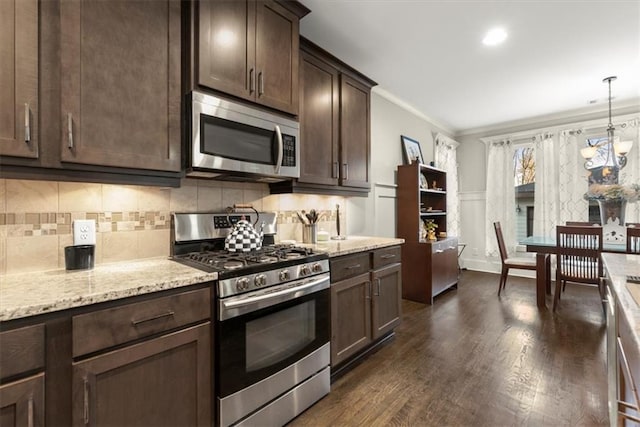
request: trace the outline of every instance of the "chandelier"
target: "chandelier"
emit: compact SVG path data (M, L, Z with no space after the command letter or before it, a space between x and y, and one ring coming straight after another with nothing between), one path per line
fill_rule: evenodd
M614 136L615 129L612 123L611 110L611 82L617 79L615 75L603 79L603 83L608 83L609 96L608 97L608 113L609 121L607 129L607 136L606 140L602 140L593 143L588 140L588 146L581 149L580 152L585 161L584 167L588 170L594 167L594 163L592 160L601 147L606 147L606 158L603 165L603 174L605 175L612 171L621 169L625 167L628 160L626 156L632 147L634 141L619 141L618 137Z

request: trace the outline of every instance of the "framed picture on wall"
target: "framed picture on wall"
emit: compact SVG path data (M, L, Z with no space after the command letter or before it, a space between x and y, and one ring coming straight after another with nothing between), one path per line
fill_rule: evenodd
M417 161L420 163L424 163L423 158L421 151L420 143L415 140L401 134L401 140L403 151L403 158L405 164L410 164Z

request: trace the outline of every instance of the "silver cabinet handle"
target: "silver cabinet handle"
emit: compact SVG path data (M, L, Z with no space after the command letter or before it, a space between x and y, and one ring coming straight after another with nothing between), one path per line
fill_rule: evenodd
M24 137L25 143L29 143L31 141L30 130L30 111L29 104L25 102L25 124L24 122L25 130L25 135Z
M367 287L367 293L365 297L365 299L371 299L372 291L372 283L371 281L367 281L366 283Z
M395 254L385 254L387 255L382 255L381 258L383 259L387 259L394 258L395 256Z
M377 278L379 279L376 279L377 293L374 295L379 297L380 296L381 288L381 279Z
M284 155L283 151L284 151L282 134L279 125L275 125L276 138L278 143L278 149L277 147L278 156L276 161L275 172L276 175L279 174L282 165L283 155Z
M73 135L73 123L72 114L68 113L67 121L68 129L67 128L68 136L68 149L72 150L74 148Z
M154 316L138 320L133 320L131 321L131 325L135 327L143 323L161 319L167 317L171 317L175 315L174 311L168 311L155 316Z
M333 162L332 174L332 178L338 178L339 170L338 172L339 164L338 162Z
M33 396L30 396L28 402L28 427L34 427L34 407Z
M264 94L264 75L262 71L258 73L258 96L260 96Z
M252 67L249 72L249 84L250 94L254 93L255 89L255 75L254 70Z
M87 378L84 378L84 394L83 392L84 400L84 424L87 425L89 424L89 383Z
M362 267L361 266L361 264L356 264L352 265L344 268L347 270L350 270L358 268Z
M348 163L344 163L343 165L344 175L343 180L346 181L348 180Z

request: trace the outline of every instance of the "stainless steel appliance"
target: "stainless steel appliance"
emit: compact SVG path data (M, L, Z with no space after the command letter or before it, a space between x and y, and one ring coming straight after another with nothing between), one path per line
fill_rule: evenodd
M188 176L236 180L249 180L263 182L275 182L292 178L298 178L300 173L299 132L299 123L294 120L215 96L193 91L190 98L189 125L190 134Z
M330 391L330 280L328 256L303 247L266 244L258 251L231 253L224 251L222 238L236 219L223 214L173 214L173 260L207 271L217 271L219 276L216 288L214 305L216 313L214 379L219 425L282 425L292 419ZM275 232L275 227L266 227L265 233ZM269 215L259 214L269 221Z

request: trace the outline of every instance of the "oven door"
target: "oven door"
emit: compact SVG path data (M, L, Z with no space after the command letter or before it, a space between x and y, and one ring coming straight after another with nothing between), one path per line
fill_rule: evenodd
M216 333L217 348L216 361L216 390L219 398L224 398L261 381L303 359L328 343L330 339L330 280L327 274L313 277L305 280L302 286L294 287L292 283L279 290L269 289L242 296L238 305L232 297L220 302L219 317L224 317L225 303L237 312L244 311L234 317L217 322ZM270 300L275 302L269 305Z
M191 165L194 171L188 174L195 176L206 175L206 171L232 172L280 178L299 178L299 152L298 148L299 126L297 122L260 110L209 95L192 92L191 115L192 124Z

